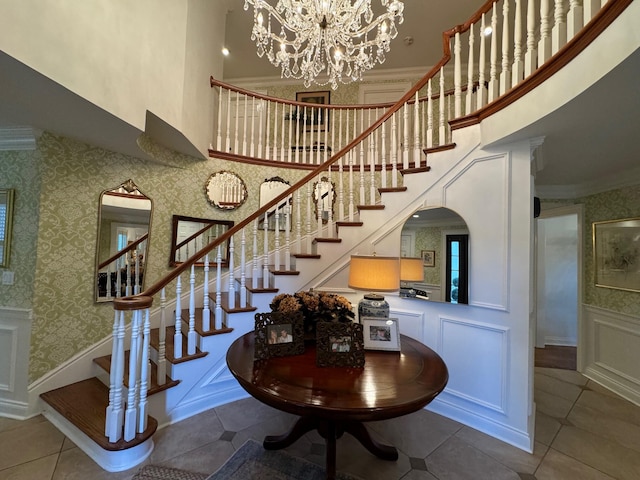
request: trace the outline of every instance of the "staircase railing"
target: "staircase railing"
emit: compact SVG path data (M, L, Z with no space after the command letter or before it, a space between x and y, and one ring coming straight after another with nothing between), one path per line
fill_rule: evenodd
M443 33L443 58L394 105L353 106L317 105L277 99L236 88L213 79L210 84L218 90L218 128L211 156L271 165L285 162L311 171L300 180L198 251L167 275L138 295L115 299L114 304L113 346L109 401L105 431L111 443L121 439L128 441L145 429L149 364L150 310L155 296L160 295L160 343L158 349L159 379L164 377L165 324L167 317L166 287L175 282L175 317L174 356L182 358L182 275L188 271L188 318L185 322L188 355L196 352L196 278L194 264L204 259L203 295L206 303L211 285L215 292L213 319L209 328L216 330L226 327L223 310L247 307L247 288L269 287L271 274L292 270L292 258L312 255L316 242L337 240L337 227L355 225L358 210L377 208L381 192L400 190L401 172L410 169L428 169L420 150L439 147L451 141L448 124L466 116L467 125L480 120L472 115L487 110L501 98L524 87L547 62L554 61L567 42L590 41L583 24L589 22L589 30L606 25L629 4L632 0L610 0L599 13L600 1L589 0L582 5L572 0L566 13L563 0L555 0L552 17L550 0L490 0L464 24ZM131 316L131 329L128 382L124 381L125 311ZM335 212L324 216L323 194L338 197ZM229 242L229 265L223 276L221 246ZM250 108L255 122L249 123L246 113L240 130L240 112ZM275 211L275 231L268 231L269 213ZM209 280L210 255L216 268L215 279ZM293 206L273 209L287 198L293 198ZM326 188L311 201L318 181ZM489 24L493 29L490 38L480 34ZM453 48L454 68L447 67ZM466 64L466 85L461 81ZM498 36L502 39L498 57ZM331 134L325 125L332 123Z

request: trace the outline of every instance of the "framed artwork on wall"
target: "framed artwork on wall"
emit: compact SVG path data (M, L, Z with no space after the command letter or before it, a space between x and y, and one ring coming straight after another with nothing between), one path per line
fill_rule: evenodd
M295 112L299 122L304 121L305 127L305 131L310 132L317 132L318 131L323 132L329 129L329 110L321 108L322 105L330 105L330 91L316 91L314 92L296 92L296 101L300 102L317 104L319 108L313 107L312 112L309 112Z
M640 218L625 219L597 222L593 222L593 241L594 275L595 286L636 292L640 292Z
M435 250L421 250L421 256L423 261L423 265L426 267L435 267Z

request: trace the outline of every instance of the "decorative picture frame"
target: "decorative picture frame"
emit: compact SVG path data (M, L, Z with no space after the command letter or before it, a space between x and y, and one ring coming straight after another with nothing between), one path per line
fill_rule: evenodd
M435 250L421 250L421 257L423 261L423 266L428 267L435 267Z
M305 119L305 132L316 132L318 131L323 132L329 129L329 109L316 108L313 115ZM296 92L296 102L310 103L321 105L330 105L330 91L314 91L312 92ZM295 113L295 115L299 122L303 121L302 116L298 115L298 108Z
M364 342L364 349L369 350L400 351L401 349L399 326L397 318L362 317L361 322L363 326Z
M596 222L593 222L593 247L594 269L594 282L596 287L601 287L636 292L640 292L640 217Z
M361 324L350 322L346 323L330 322L317 322L316 359L316 365L319 367L345 367L360 368L364 367L365 361L364 351L363 328Z
M255 313L255 338L254 359L259 360L274 357L296 355L304 353L304 335L303 316L301 312L296 312L285 314L281 312Z
M0 267L9 268L9 264L11 249L12 230L13 218L13 209L15 193L15 189L4 189L0 191Z

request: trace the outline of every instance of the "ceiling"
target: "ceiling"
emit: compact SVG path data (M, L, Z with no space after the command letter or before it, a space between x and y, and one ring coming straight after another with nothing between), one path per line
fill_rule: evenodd
M571 186L567 191L574 196L588 189L603 189L640 178L640 142L635 142L640 106L640 53L638 49L633 55L589 89L556 111L514 135L514 139L544 136L544 169L536 173L536 187L542 190L546 187ZM130 155L143 156L135 141L139 132L131 126L118 121L103 111L0 51L0 127L14 125L29 125ZM484 4L484 0L450 0L433 3L422 0L405 0L405 22L398 26L399 35L393 42L385 63L374 68L375 73L388 69L430 67L442 57L442 32L465 21ZM226 25L226 45L231 52L224 62L225 81L270 77L277 80L281 73L264 58L258 58L251 40L252 13L243 11L244 0L211 0L224 2L229 8ZM407 37L414 39L412 44L403 40ZM373 0L375 6L380 0Z

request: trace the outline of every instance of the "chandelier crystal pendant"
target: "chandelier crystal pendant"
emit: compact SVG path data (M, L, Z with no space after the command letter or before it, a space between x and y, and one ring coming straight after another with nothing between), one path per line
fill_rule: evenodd
M263 0L245 0L244 9L252 5L254 12L254 24L250 38L256 42L258 56L266 56L275 67L281 67L281 77L286 78L303 79L306 88L313 83L320 85L330 84L334 90L339 84L360 80L364 72L385 61L385 55L390 49L390 43L397 35L396 20L400 25L404 20L403 14L404 4L398 0L380 0L385 12L374 18L370 0L277 0L275 7ZM317 78L326 71L326 77Z

